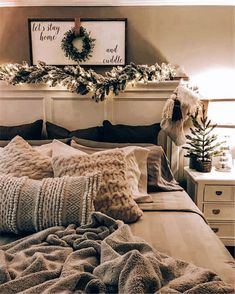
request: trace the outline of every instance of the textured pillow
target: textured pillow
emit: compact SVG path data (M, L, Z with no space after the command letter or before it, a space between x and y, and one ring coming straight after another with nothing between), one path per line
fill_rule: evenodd
M38 120L32 123L14 126L0 126L0 140L10 140L14 138L14 137L18 135L27 140L36 140L41 139L42 132L43 120Z
M121 143L146 143L157 144L157 140L158 134L159 133L161 129L160 127L160 123L149 125L135 126L119 124L115 125L111 125L113 124L107 120L105 120L104 122L103 120L104 134L104 140L102 140L106 142Z
M44 155L51 157L52 157L52 144L53 140L27 140L27 142L39 152ZM3 147L7 146L10 142L10 140L0 140L0 152L2 148ZM71 141L71 138L68 138L64 139L56 140L69 145Z
M46 127L48 138L50 139L67 138L75 136L79 138L98 141L103 141L103 127L98 126L96 127L92 127L84 129L80 129L72 131L70 131L62 127L52 123L48 122L46 122Z
M40 146L45 145L51 143L52 143L53 140L47 139L49 140L45 139L46 140L42 139L44 140L28 140L26 141L30 144L28 145L35 146ZM9 144L11 140L0 140L0 147L4 147L8 145ZM71 139L72 138L68 138L64 139L60 139L58 140L68 145L70 145Z
M0 232L11 232L17 234L21 232L33 232L42 230L54 226L66 226L70 224L82 225L87 223L92 209L92 201L99 186L100 175L94 175L75 177L49 178L41 181L28 179L27 177L18 178L7 175L0 176Z
M149 202L153 201L151 196L147 192L147 159L149 151L148 149L137 146L128 146L121 148L124 152L126 156L127 166L127 175L128 181L131 187L132 196L137 203ZM71 146L79 150L88 154L90 154L110 149L98 148L94 148L88 147L78 144L73 140L71 142Z
M156 146L152 144L138 144L138 146L144 147L149 150L147 161L147 166L148 182L147 186L148 188L148 192L169 191L178 191L183 190L181 186L180 187L175 179L172 172L167 158L164 151L161 146ZM74 137L72 141L71 144L75 147L74 143L72 143L73 140L80 145L84 145L86 149L81 150L87 152L87 150L95 147L96 150L101 150L115 148L121 148L131 144L123 143L116 143L98 142L89 140L79 139Z
M123 150L114 150L111 152L101 152L90 155L76 156L76 155L69 157L56 157L52 158L53 169L56 177L59 177L67 175L72 176L80 176L92 172L101 172L102 176L101 179L100 188L98 191L97 196L94 200L94 205L96 210L107 214L116 219L120 219L126 222L135 222L142 214L142 212L132 198L130 186L127 179L127 164Z
M40 179L44 178L53 177L53 172L51 162L51 158L40 153L28 144L25 140L18 136L17 136L5 147L4 147L0 154L0 174L9 174L18 177L27 176L32 179Z

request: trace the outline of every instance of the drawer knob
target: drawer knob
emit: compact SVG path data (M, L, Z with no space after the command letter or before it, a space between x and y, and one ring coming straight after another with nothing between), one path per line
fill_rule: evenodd
M220 209L214 209L213 208L212 213L216 215L220 213Z
M222 195L222 191L216 191L216 195L218 196Z
M212 228L212 229L214 232L215 233L219 232L219 228Z

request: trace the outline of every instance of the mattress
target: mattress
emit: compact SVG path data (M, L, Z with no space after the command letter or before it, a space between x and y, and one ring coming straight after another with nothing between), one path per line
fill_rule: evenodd
M235 284L235 264L234 260L220 240L206 222L202 214L185 191L178 191L176 192L164 192L152 194L154 202L150 204L142 204L141 207L144 211L143 217L137 222L130 225L132 232L136 235L144 239L156 249L170 256L193 263L198 266L210 269L215 272L226 282L231 284Z

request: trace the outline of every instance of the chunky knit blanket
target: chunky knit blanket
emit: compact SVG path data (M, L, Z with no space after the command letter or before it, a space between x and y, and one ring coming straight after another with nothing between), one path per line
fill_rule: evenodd
M0 247L0 293L61 293L65 294L74 293L111 293L132 294L143 293L174 294L178 293L197 294L233 293L232 287L222 281L215 273L181 260L177 260L158 252L144 241L132 235L130 227L98 212L92 214L91 223L81 227L70 225L66 227L53 227L9 244Z

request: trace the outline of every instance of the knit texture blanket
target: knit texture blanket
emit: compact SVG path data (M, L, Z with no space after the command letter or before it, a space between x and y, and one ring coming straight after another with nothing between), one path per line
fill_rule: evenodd
M0 293L8 294L15 293L61 293L65 294L74 293L118 293L125 294L150 293L167 294L185 293L189 294L212 293L233 293L232 287L222 281L215 273L181 260L177 260L156 251L144 241L132 235L130 227L99 212L94 212L90 224L80 227L73 225L66 227L53 227L6 245L0 247Z

